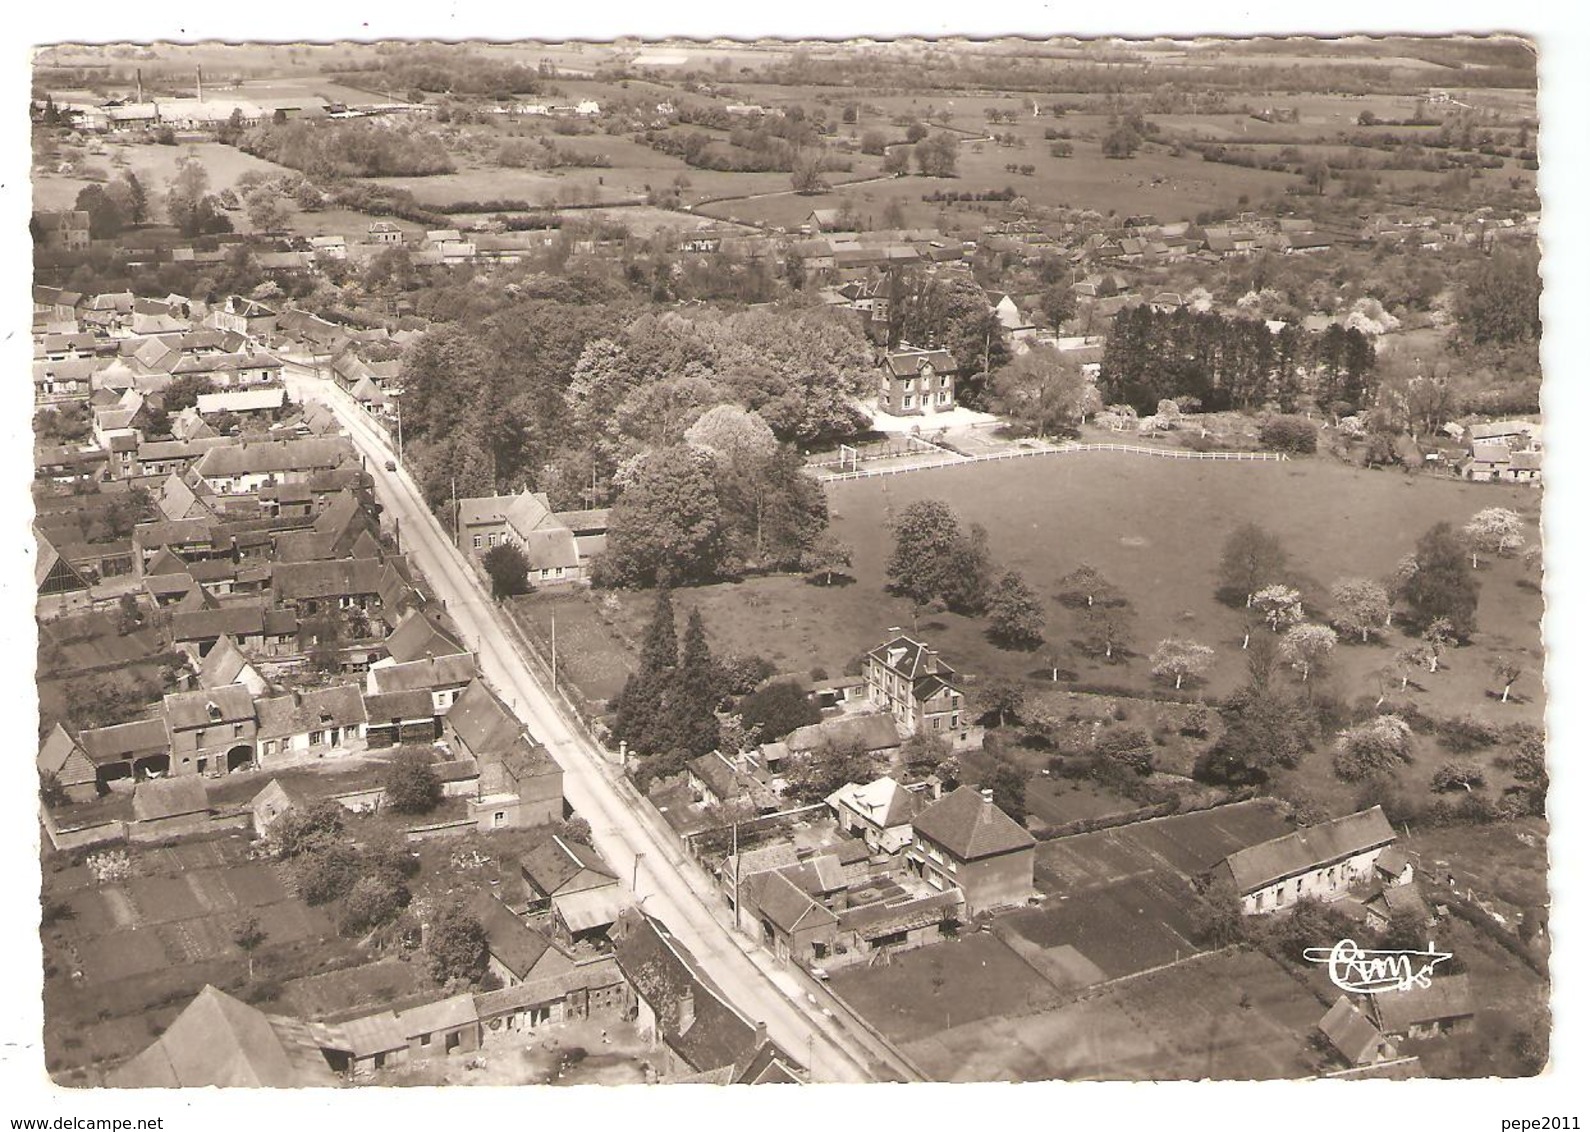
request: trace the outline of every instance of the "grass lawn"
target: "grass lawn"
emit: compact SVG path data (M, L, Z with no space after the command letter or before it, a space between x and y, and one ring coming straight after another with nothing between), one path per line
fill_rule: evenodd
M979 1081L1227 1079L1298 1078L1316 1072L1317 1064L1307 1045L1307 1033L1325 1011L1318 1001L1261 953L1242 952L1208 955L1119 985L1103 994L1068 1003L1056 1009L1020 1016L993 1016L907 1043L904 1051L937 1081Z
M1543 852L1547 836L1547 822L1540 818L1487 825L1421 829L1408 841L1408 848L1416 854L1424 870L1442 879L1450 872L1460 889L1471 890L1487 901L1506 905L1516 912L1527 909L1542 911L1550 902Z
M855 966L833 974L831 984L837 995L893 1041L912 1042L939 1031L1010 1014L1029 1011L1055 999L1055 988L992 933L971 933L957 940L931 945L895 955L889 963L877 967Z

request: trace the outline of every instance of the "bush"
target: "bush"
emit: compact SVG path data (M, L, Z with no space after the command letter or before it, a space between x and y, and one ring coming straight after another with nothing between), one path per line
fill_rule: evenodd
M371 875L362 877L355 882L342 904L338 923L339 931L345 936L358 936L377 926L394 920L408 901L409 893L405 885L392 883L388 877Z
M1305 417L1293 415L1274 415L1267 418L1260 427L1259 440L1262 446L1277 452L1297 454L1312 454L1317 450L1318 429L1312 421Z
M298 887L306 903L313 905L326 904L340 899L349 893L360 876L360 863L358 858L349 847L337 845L299 858L295 870Z
M405 751L388 764L383 776L386 806L398 813L421 814L433 810L441 801L443 794L442 784L433 770L426 755L418 752Z
M1495 745L1501 738L1500 730L1493 724L1470 716L1464 716L1441 721L1436 725L1437 739L1441 746L1455 754L1466 754Z
M1147 775L1152 771L1153 757L1153 744L1150 735L1142 728L1133 727L1109 730L1099 738L1095 749L1103 757L1140 775Z

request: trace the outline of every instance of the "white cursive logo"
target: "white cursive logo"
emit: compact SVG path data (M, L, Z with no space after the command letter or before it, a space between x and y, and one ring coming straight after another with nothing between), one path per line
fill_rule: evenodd
M1453 958L1451 954L1438 951L1432 941L1423 951L1361 949L1352 939L1339 941L1331 948L1309 948L1304 951L1304 959L1326 965L1331 982L1344 991L1367 994L1429 987L1435 965Z

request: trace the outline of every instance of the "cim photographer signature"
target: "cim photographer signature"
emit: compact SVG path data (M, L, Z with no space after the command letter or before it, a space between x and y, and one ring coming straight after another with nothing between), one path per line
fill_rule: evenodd
M1347 992L1369 994L1429 987L1436 966L1451 959L1453 954L1439 951L1432 942L1423 950L1373 950L1360 948L1354 940L1345 939L1328 948L1309 948L1304 951L1304 959L1325 965L1332 984Z

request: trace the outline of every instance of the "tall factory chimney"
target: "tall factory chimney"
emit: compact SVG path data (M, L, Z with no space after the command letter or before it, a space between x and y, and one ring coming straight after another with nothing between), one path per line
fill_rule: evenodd
M196 66L196 96L198 101L202 103L203 96L202 79L202 68Z
M135 70L137 89L137 95L136 102L140 104L143 102L143 95L141 77L141 67Z

